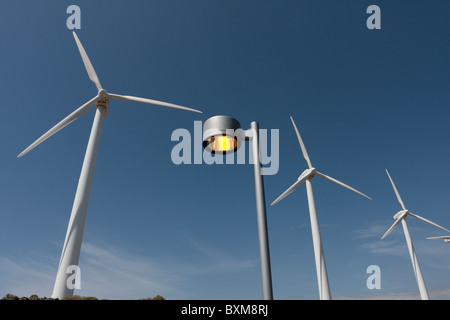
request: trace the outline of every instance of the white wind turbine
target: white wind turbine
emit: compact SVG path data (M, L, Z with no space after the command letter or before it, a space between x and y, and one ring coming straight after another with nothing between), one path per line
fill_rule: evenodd
M438 227L442 229L450 232L450 231L429 220L417 215L412 213L406 209L404 204L392 179L387 169L386 168L386 172L389 178L395 192L397 198L402 208L402 210L398 212L393 216L396 221L393 224L382 237L383 240L401 221L406 240L415 276L418 286L420 295L422 300L429 300L429 296L427 290L417 257L409 231L407 226L406 219L405 219L408 215Z
M330 300L331 297L327 272L324 254L322 244L317 214L312 185L311 181L315 175L335 183L359 194L371 200L371 198L347 185L337 180L317 171L312 165L299 132L292 117L290 117L296 133L303 155L309 167L299 176L297 181L279 196L276 200L272 202L271 206L273 206L300 186L305 183L306 184L311 226L315 259L316 270L318 283L319 294L320 300Z
M102 87L95 71L77 35L73 32L74 37L89 77L96 86L98 90L97 95L77 109L53 127L29 146L17 156L20 158L38 145L85 113L94 105L96 105L96 111L89 139L72 209L62 253L52 296L54 298L62 298L73 295L73 286L68 285L68 278L72 275L67 273L69 266L77 266L79 259L83 233L93 175L103 121L104 118L107 114L109 99L113 99L137 102L201 113L201 111L169 103L138 97L108 93Z

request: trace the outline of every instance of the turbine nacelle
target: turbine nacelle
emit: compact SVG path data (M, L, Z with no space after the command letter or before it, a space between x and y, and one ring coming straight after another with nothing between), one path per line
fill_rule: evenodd
M97 94L98 99L96 102L96 107L104 107L105 109L105 116L104 114L105 118L108 114L109 99L108 94L105 89L101 89L100 91L99 89L98 96Z
M404 213L406 215L410 212L407 210L402 210L398 212L392 217L396 220L400 218Z
M297 181L303 179L303 178L307 179L311 179L317 174L317 170L314 168L311 168L304 170L300 176L299 176Z
M98 92L98 97L101 99L108 98L108 94L105 89L100 89Z

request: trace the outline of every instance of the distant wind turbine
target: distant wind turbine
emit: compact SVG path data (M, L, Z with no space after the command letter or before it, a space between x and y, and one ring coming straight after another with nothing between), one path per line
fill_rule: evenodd
M279 196L276 200L272 202L271 206L273 206L295 190L301 185L305 183L307 190L307 195L309 208L313 242L317 277L318 282L319 296L321 300L330 300L331 296L325 260L322 244L318 219L311 180L316 175L337 184L361 195L371 200L371 198L347 185L337 180L319 172L313 167L299 132L292 117L290 117L294 128L304 157L309 167L299 176L297 181Z
M389 178L397 198L403 210L397 212L394 216L395 221L392 226L388 229L381 239L384 239L388 234L392 232L397 225L401 222L404 232L412 264L416 280L419 288L419 292L422 300L429 300L429 296L422 273L420 267L410 234L407 226L406 219L405 219L408 215L450 232L450 231L429 220L417 215L412 213L406 209L404 204L394 183L386 168L386 172Z
M77 35L73 31L73 35L89 77L92 82L96 85L98 91L97 95L77 109L53 127L29 146L17 156L20 158L38 145L60 130L74 121L89 110L95 103L96 107L96 112L89 139L81 172L75 197L66 235L53 292L52 298L62 298L73 295L73 290L67 285L68 277L72 275L66 272L69 266L78 266L83 233L93 175L103 121L107 114L109 99L112 99L137 102L195 112L201 113L201 111L165 102L132 96L108 93L102 87L98 77Z

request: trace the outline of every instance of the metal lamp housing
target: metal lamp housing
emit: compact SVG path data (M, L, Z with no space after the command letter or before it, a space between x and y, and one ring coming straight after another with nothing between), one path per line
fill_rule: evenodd
M241 145L242 135L242 131L240 123L235 119L231 117L223 115L214 116L206 120L203 125L203 148L209 152L215 154L227 154L235 152L239 149ZM215 146L215 142L217 142L217 139L221 139L221 137L227 137L227 141L231 141L232 145L228 148L219 150L216 150Z

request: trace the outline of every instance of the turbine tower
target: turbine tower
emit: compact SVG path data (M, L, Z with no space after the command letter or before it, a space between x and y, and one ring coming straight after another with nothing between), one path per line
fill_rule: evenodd
M312 180L316 175L337 184L361 195L371 200L371 198L349 186L337 180L317 171L312 165L299 132L292 117L290 117L294 128L304 157L307 163L309 168L304 171L298 178L296 182L280 195L276 200L272 202L271 207L291 193L301 185L305 183L306 184L312 234L316 269L319 293L320 300L330 300L331 296L325 260L320 231L312 184Z
M381 239L384 239L401 221L406 240L414 272L415 277L418 285L420 296L422 300L429 300L429 296L422 273L420 267L419 263L413 244L407 225L405 218L409 215L423 221L438 227L442 229L450 232L450 231L429 220L417 215L412 213L406 209L404 204L392 179L387 169L386 168L386 172L389 178L397 198L402 208L402 210L398 212L394 215L394 219L396 220L390 228L386 232Z
M82 45L74 31L73 35L90 80L96 85L98 91L97 95L77 109L49 130L18 155L18 159L54 134L84 114L94 105L96 105L96 111L77 188L76 192L58 269L52 297L61 299L67 296L73 296L73 286L68 286L67 282L70 275L68 272L68 266L78 266L82 240L95 164L103 121L106 116L110 99L138 102L189 111L201 113L201 111L165 102L143 98L131 96L108 93L101 85L98 77Z

